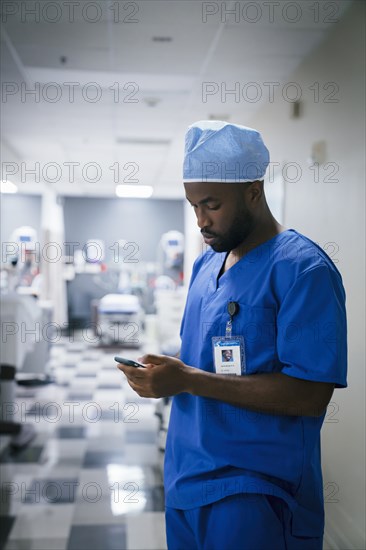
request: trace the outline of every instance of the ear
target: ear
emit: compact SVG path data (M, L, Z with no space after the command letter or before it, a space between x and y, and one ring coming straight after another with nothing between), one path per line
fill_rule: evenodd
M254 205L259 203L264 195L264 182L259 180L257 180L249 184L249 186L247 190L247 199L250 203Z

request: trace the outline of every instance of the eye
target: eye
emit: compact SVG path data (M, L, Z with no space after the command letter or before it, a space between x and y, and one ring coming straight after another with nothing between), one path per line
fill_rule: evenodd
M207 206L207 209L210 210L217 210L219 209L221 205L219 203L218 205L212 206Z

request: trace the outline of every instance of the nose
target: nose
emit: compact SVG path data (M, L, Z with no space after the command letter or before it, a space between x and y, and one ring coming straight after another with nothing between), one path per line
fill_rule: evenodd
M206 228L204 227L209 227L211 226L211 222L208 216L207 217L207 212L206 212L201 209L196 209L197 224L200 229Z

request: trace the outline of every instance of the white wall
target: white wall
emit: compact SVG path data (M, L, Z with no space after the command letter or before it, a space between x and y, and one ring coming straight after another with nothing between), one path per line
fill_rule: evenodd
M365 82L364 35L365 5L364 1L355 1L340 22L336 24L322 45L310 55L288 80L300 84L303 94L303 115L298 119L290 119L291 105L278 94L275 102L266 106L247 124L260 130L275 162L295 162L302 166L302 174L298 183L286 183L284 223L288 227L293 227L316 241L338 260L337 266L342 275L347 295L349 334L349 389L336 390L332 400L334 404L330 410L323 431L323 470L325 487L327 523L326 547L337 549L365 549L365 501L365 379L364 375L365 339L365 108ZM337 183L326 183L325 176L331 174L331 166L320 166L320 180L317 184L306 160L311 156L312 142L326 140L327 160L339 166L339 172L333 176ZM337 83L339 91L334 97L338 103L324 102L325 96L335 88L321 89L328 82ZM315 82L320 83L320 102L314 102L314 92L308 88Z

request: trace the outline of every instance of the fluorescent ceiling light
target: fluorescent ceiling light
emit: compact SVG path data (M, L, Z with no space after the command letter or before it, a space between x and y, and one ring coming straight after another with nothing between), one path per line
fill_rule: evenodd
M153 190L153 186L128 185L122 184L116 186L116 194L118 197L141 198L148 198L152 196Z
M15 184L8 180L2 180L1 183L1 188L0 186L1 193L9 193L7 194L13 193L17 193L18 189L18 188Z
M134 138L120 137L116 137L116 138L115 142L119 145L125 145L123 144L130 145L159 145L157 146L164 145L170 145L172 140L170 139L164 139L144 138L140 138L138 137Z

